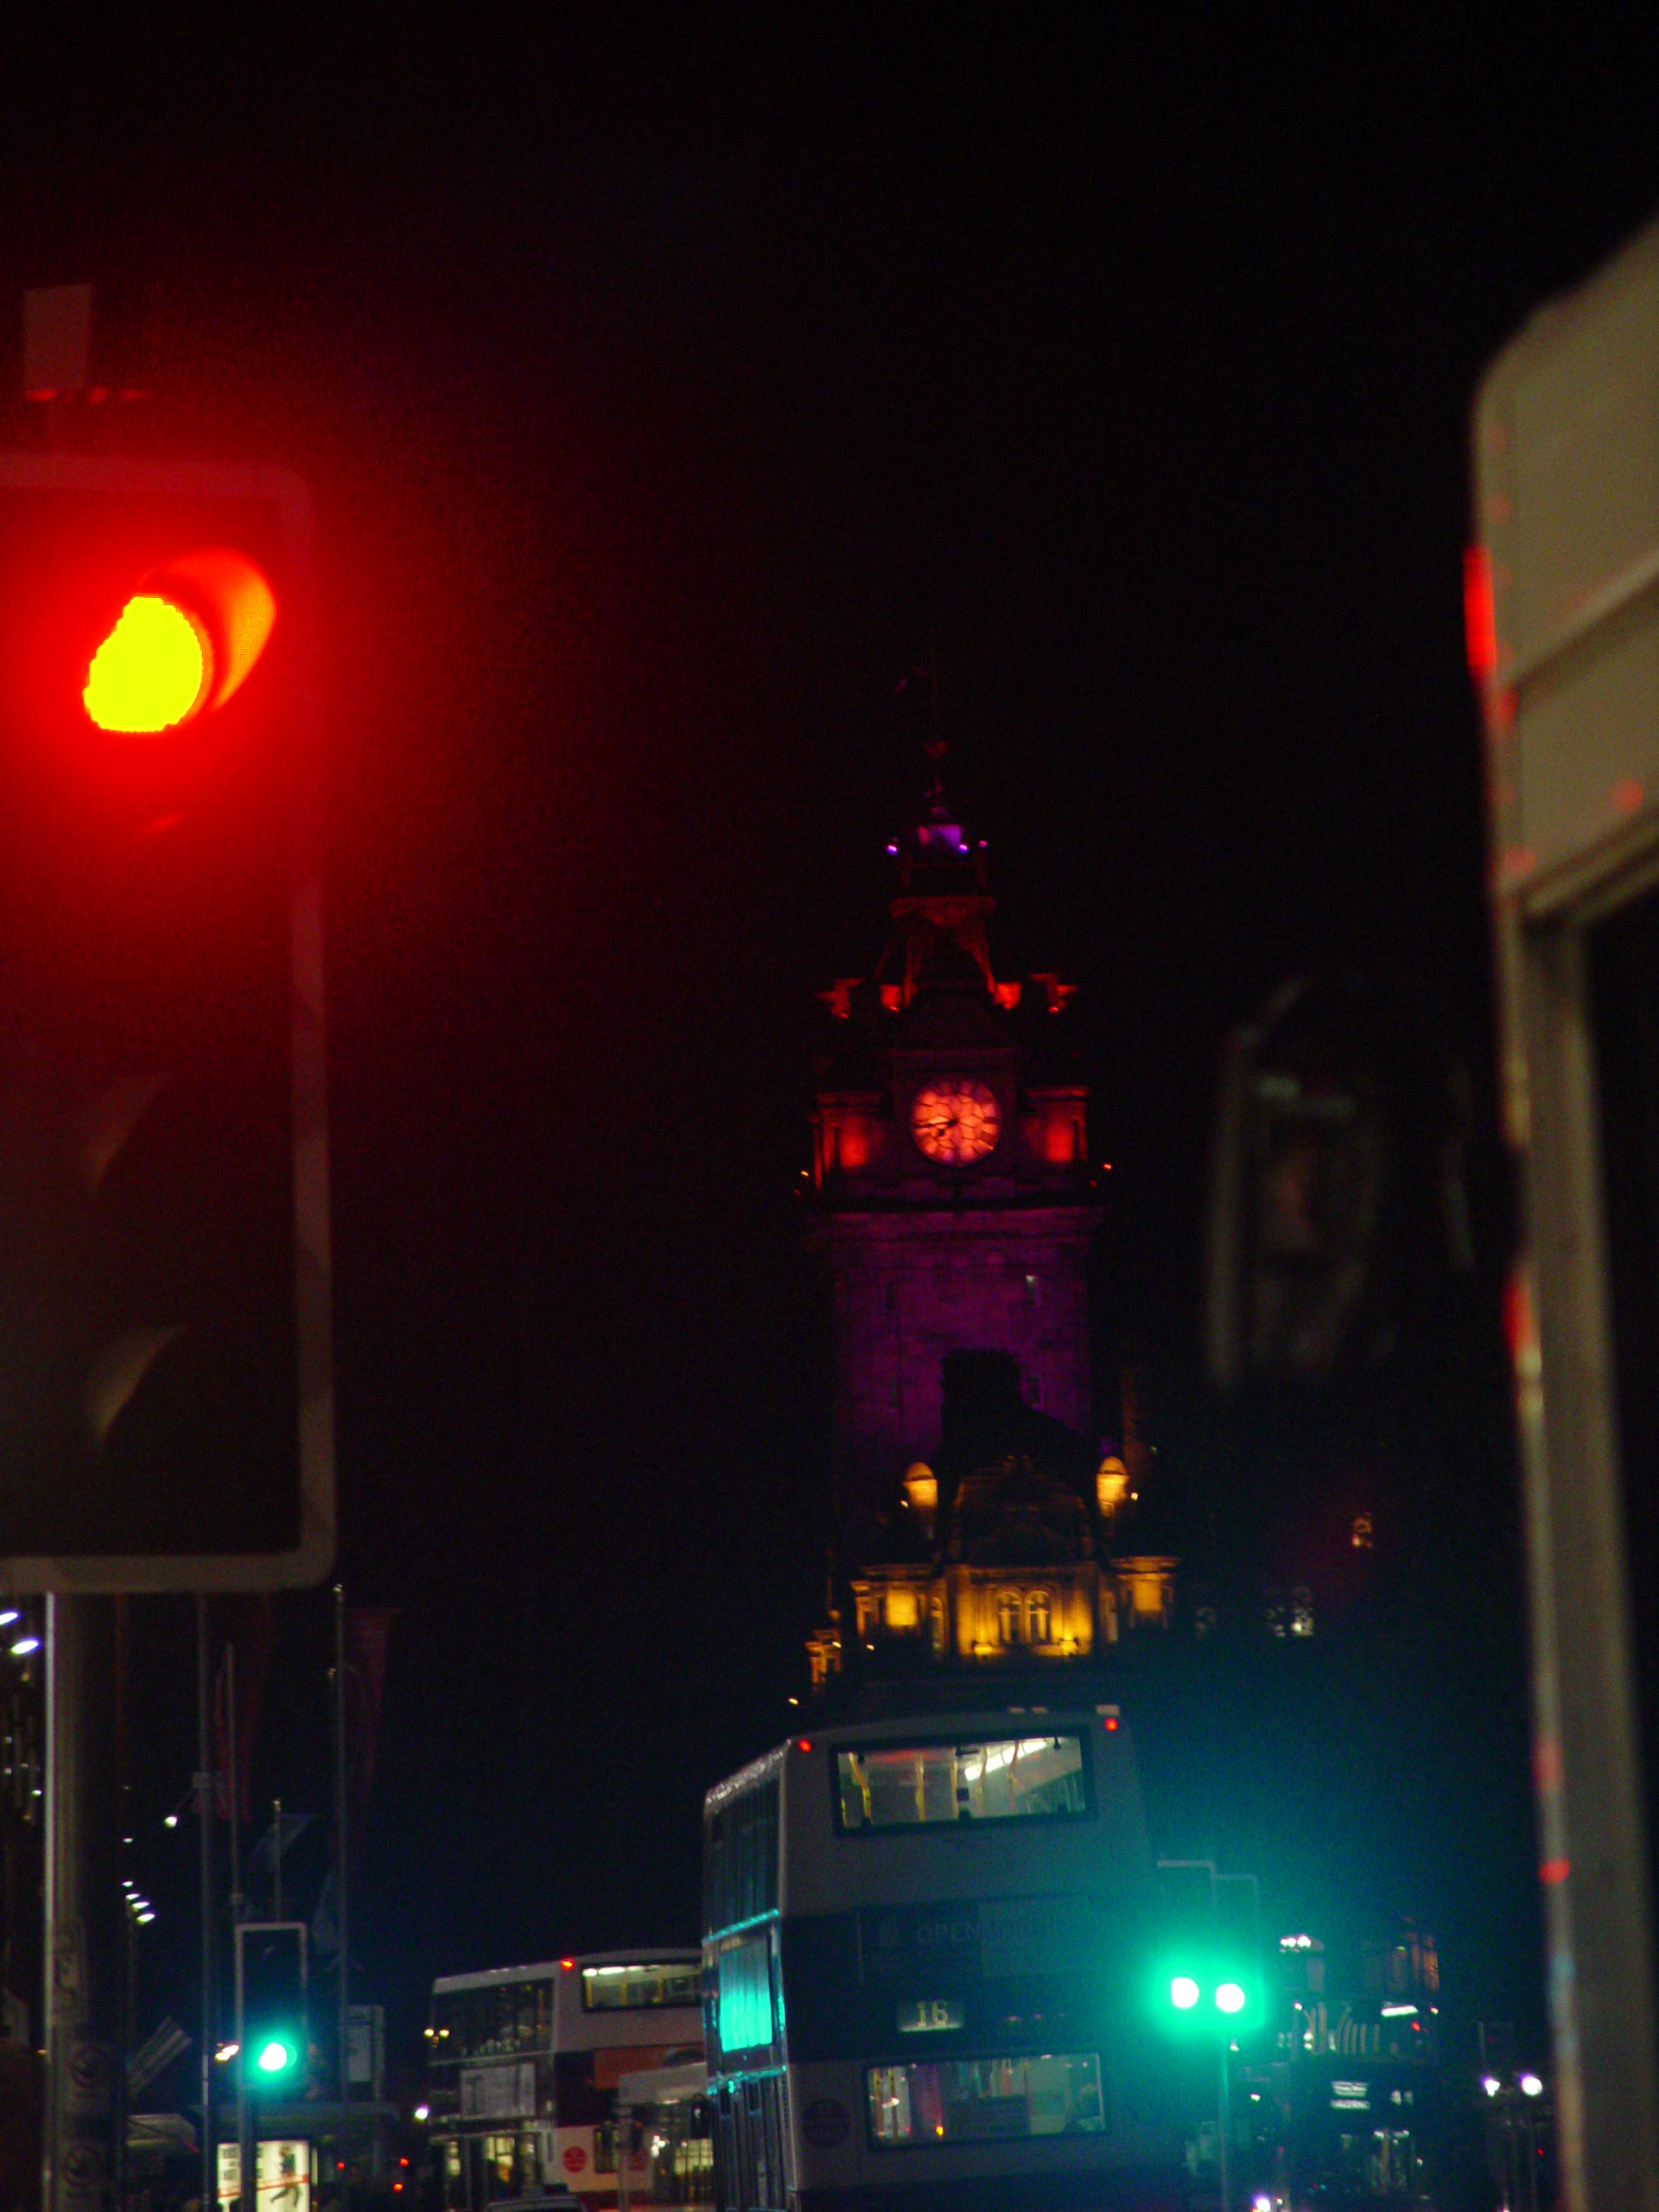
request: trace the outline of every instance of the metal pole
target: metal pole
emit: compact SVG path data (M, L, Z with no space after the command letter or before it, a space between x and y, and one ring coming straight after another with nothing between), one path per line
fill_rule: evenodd
M45 1912L48 1940L47 2099L43 2134L44 2212L104 2212L116 2171L115 2133L119 2108L113 2076L119 1980L118 1803L115 1786L110 1601L53 1594L46 1606L48 1773Z
M1229 2038L1224 2034L1221 2042L1218 2107L1218 2145L1220 2212L1230 2212L1230 2090Z
M250 2174L249 2139L250 2113L246 2084L245 2037L244 1949L241 1931L245 1903L240 1886L239 1827L240 1784L238 1764L234 1643L227 1643L226 1656L226 1742L231 1890L232 1939L234 1951L234 2041L238 2047L234 2063L237 2071L236 2120L239 2167L238 2186L240 2212L253 2212L254 2196Z
M283 1812L281 1798L273 1799L273 1907L270 1917L275 1921L282 1920L282 1833Z
M198 1815L200 1891L201 2017L200 2067L202 2125L200 2212L213 2212L216 2186L213 2111L213 2073L216 2037L213 1961L213 1815L210 1650L207 1595L198 1594L196 1600L198 1758L195 1781Z
M232 1933L235 1949L234 1993L238 2078L238 2202L241 2212L253 2212L257 2202L257 2145L254 2140L254 2117L247 2090L247 2054L245 2031L245 1931L239 1917Z
M349 1970L347 1887L348 1865L346 1696L346 1613L343 1580L334 1585L335 1644L334 1734L335 1801L334 1827L338 1943L337 2024L339 2069L340 2123L337 2159L342 2202L349 2177Z

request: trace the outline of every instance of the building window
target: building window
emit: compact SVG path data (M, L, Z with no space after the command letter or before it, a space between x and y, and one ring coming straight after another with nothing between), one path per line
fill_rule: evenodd
M1265 1624L1268 1637L1282 1639L1287 1632L1286 1610L1279 1590L1269 1588L1266 1593L1265 1613Z
M1354 1516L1351 1526L1351 1543L1353 1548L1366 1549L1373 1548L1373 1528L1371 1513L1363 1511Z
M1004 1645L1016 1645L1021 1639L1022 1608L1019 1592L1010 1591L1002 1592L999 1601L999 1621L1001 1639Z
M1051 1594L1044 1591L1033 1593L1028 1600L1027 1611L1027 1640L1033 1645L1047 1645L1052 1639Z
M945 1647L945 1614L944 1597L936 1592L930 1600L929 1611L932 1648L936 1656L943 1656Z
M1311 1637L1314 1631L1314 1618L1311 1590L1305 1586L1298 1586L1293 1589L1291 1595L1290 1632L1293 1637Z

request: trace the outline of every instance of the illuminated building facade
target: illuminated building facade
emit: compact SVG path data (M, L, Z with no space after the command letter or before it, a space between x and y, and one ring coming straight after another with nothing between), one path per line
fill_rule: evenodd
M896 878L886 945L869 976L839 978L821 997L823 1017L812 1127L812 1238L832 1300L836 1361L835 1415L843 1572L807 1645L812 1688L821 1694L858 1679L1057 1675L1093 1659L1135 1628L1168 1627L1174 1608L1176 1559L1117 1546L1147 1467L1128 1397L1122 1450L1103 1459L1094 1435L1088 1289L1107 1166L1090 1150L1089 1097L1069 986L1052 973L1019 973L1000 951L984 847L936 780L915 822L889 849Z

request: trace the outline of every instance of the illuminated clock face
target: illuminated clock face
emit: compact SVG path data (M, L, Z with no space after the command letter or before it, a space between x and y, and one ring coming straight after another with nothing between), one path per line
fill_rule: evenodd
M923 1089L914 1099L911 1125L918 1145L930 1158L949 1166L968 1165L987 1156L996 1145L1000 1133L1000 1111L994 1094L984 1084L969 1080L944 1081Z

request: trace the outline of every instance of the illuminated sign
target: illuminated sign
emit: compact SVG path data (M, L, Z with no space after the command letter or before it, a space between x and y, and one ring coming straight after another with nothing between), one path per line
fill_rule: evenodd
M958 2029L964 2025L965 2013L962 2003L954 1998L913 1999L899 2005L897 2012L897 2029L901 2033L931 2032Z

